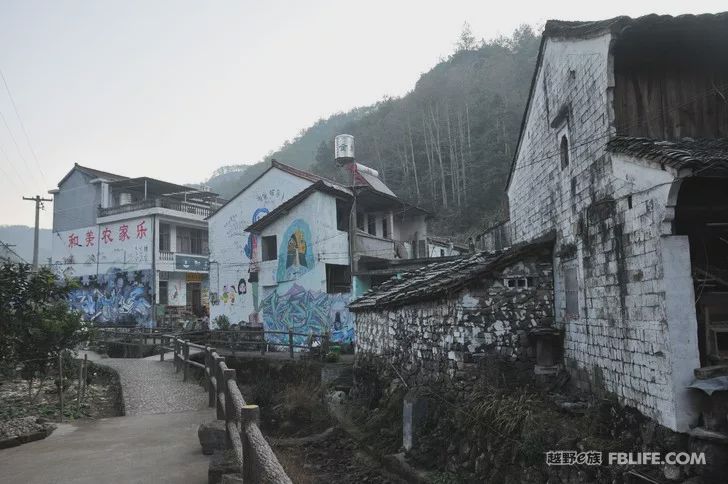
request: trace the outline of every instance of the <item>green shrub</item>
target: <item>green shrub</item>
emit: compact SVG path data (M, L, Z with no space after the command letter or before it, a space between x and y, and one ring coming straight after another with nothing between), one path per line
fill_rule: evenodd
M225 331L229 330L230 326L230 322L229 318L225 315L218 315L213 321L217 329L222 330L220 331Z

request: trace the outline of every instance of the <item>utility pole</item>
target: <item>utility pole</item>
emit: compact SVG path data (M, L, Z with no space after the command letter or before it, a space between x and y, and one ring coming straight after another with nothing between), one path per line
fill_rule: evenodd
M34 272L38 270L39 237L39 212L43 207L43 202L52 202L52 199L48 199L42 198L39 194L34 197L23 197L23 200L35 202L35 217L34 240L34 245L33 260L32 265Z

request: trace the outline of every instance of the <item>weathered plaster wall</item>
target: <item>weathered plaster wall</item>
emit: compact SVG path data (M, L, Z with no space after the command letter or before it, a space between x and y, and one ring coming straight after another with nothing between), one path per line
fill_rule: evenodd
M265 330L286 331L290 328L295 332L319 334L330 330L332 340L338 342L352 342L354 335L354 319L347 307L351 294L327 294L326 264L348 265L348 233L337 229L335 197L315 191L283 217L264 229L260 236L277 235L278 248L276 260L260 262L260 280L264 287L264 295L260 304L260 313ZM276 337L270 336L269 341L288 344L287 336ZM306 337L296 336L296 343L304 344Z
M554 229L557 237L554 255L555 301L556 325L565 329L564 356L573 380L584 390L615 393L623 404L632 406L671 429L685 431L694 418L684 403L686 374L698 365L695 322L667 314L665 264L683 263L690 254L673 251L667 260L662 248L670 232L671 208L667 208L674 174L638 160L608 154L604 149L613 126L611 59L608 52L610 35L577 41L547 40L543 64L538 74L522 142L508 192L510 204L510 223L514 242L530 240ZM577 308L573 315L566 315L566 272L570 267L576 271ZM571 147L569 165L562 169L558 141L566 133ZM567 105L568 122L560 125L553 120L562 107ZM688 307L694 306L681 285L682 303ZM676 366L689 367L687 371L678 370Z
M75 170L63 183L59 188L59 192L53 195L53 232L60 232L96 224L97 208L101 202L101 184L89 184L91 177Z
M115 268L130 271L151 269L153 256L152 251L153 232L151 218L142 217L107 224L95 225L53 233L52 258L56 272L65 277L74 277L95 274L104 274L108 269Z
M552 326L553 318L553 293L551 264L526 261L514 265L500 273L493 274L446 298L420 302L390 309L364 311L356 313L357 366L373 365L379 367L393 365L404 379L421 383L451 378L469 362L475 354L494 354L507 362L528 361L534 357L534 345L527 335L532 328ZM533 286L526 288L509 288L503 285L503 278L516 276L533 277Z
M210 315L211 321L220 315L227 315L231 323L260 322L258 315L260 301L263 297L262 281L256 281L255 272L260 263L259 238L244 231L246 227L313 183L273 167L241 194L213 215L209 220L210 276Z

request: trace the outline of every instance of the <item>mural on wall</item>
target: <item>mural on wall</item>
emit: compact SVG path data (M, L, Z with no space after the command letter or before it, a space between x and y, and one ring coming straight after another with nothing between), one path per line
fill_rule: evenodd
M320 291L310 291L297 284L293 285L284 295L274 291L261 302L260 309L264 327L266 331L286 331L290 329L297 333L307 334L311 333L320 334L330 330L331 341L339 343L348 343L354 341L354 319L347 307L350 298L350 294L330 294ZM266 335L266 339L271 343L284 345L288 344L288 335ZM307 336L294 336L294 343L299 344L306 344Z
M281 240L280 248L278 259L277 282L293 280L298 278L313 268L315 263L311 241L311 235L309 227L307 223L301 219L297 219L288 227Z
M152 274L151 270L129 271L123 271L117 268L111 268L104 274L83 276L79 278L81 287L72 290L69 296L70 304L72 308L81 312L85 320L96 322L101 325L152 327L152 298L151 294Z

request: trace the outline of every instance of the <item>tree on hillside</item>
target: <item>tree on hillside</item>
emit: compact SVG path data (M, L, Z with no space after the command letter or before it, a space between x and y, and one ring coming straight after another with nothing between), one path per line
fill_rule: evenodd
M458 41L456 45L456 52L471 50L475 49L477 47L475 38L472 33L469 23L466 21L463 25Z
M466 23L453 54L419 79L414 90L402 98L384 100L374 105L368 114L345 125L342 131L355 135L357 160L378 170L385 181L397 194L411 202L420 204L434 213L433 232L458 233L474 232L507 215L504 185L514 152L539 43L537 34L528 26L521 26L510 36L477 45ZM314 170L321 174L330 174L333 170L333 137L318 146Z

